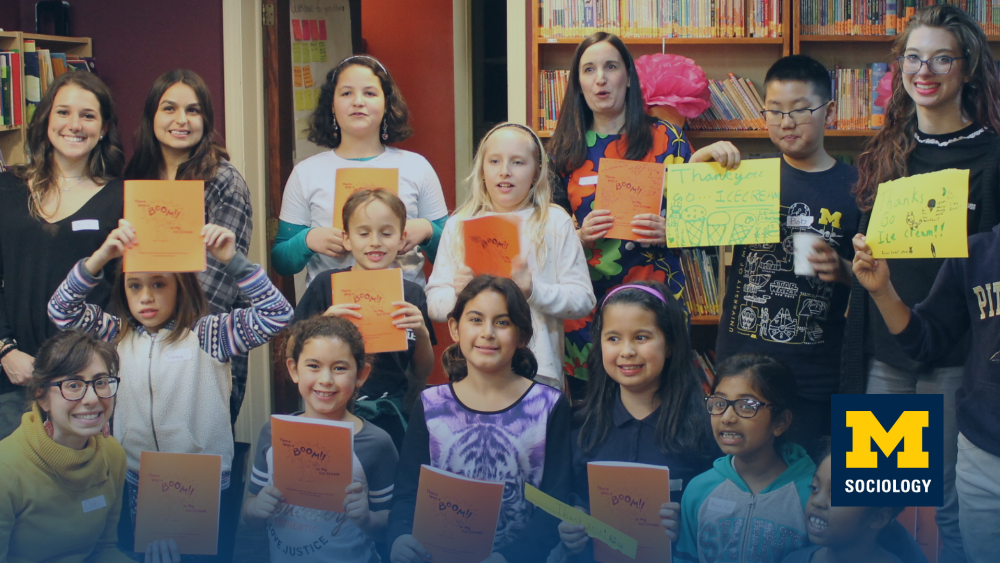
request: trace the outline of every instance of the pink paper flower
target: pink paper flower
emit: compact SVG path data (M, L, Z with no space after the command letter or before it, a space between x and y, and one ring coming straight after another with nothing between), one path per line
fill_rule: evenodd
M635 60L636 67L644 100L647 106L664 105L675 107L681 115L687 118L694 118L710 107L710 95L706 74L693 60L681 56L669 54L643 55Z
M892 95L892 89L893 69L895 65L890 65L887 71L880 80L876 88L876 99L874 100L874 104L885 109Z

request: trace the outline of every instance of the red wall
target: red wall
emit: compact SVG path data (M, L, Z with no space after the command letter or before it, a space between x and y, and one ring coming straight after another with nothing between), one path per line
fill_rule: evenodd
M223 72L222 7L220 0L172 0L168 2L138 0L71 0L73 36L91 37L100 76L112 90L118 107L119 125L127 153L131 155L132 139L138 125L145 99L155 79L168 70L181 67L193 70L204 79L213 95L216 131L222 136L225 130ZM20 0L20 31L34 32L34 0ZM0 9L11 2L7 0L0 4Z
M441 181L449 209L453 209L455 204L455 141L452 0L362 0L362 37L366 42L367 52L382 61L397 83L409 107L411 114L410 122L416 132L410 139L396 146L419 153L429 160Z

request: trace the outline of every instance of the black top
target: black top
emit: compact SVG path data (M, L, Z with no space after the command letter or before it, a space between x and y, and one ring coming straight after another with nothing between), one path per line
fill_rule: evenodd
M840 368L839 364L850 288L844 284L823 281L816 277L795 275L792 233L810 233L821 237L845 259L851 260L854 254L852 240L858 229L860 214L851 191L857 180L857 170L839 161L827 171L807 172L793 167L781 158L781 243L735 246L716 346L717 361L721 361L736 354L751 353L770 355L784 361L796 376L799 395L812 400L827 401L838 391Z
M28 208L29 189L26 183L11 172L0 173L0 278L3 282L0 291L0 338L12 337L17 341L19 350L34 356L44 341L59 331L47 317L48 301L78 260L89 256L101 246L123 215L123 181L110 181L75 213L55 223L32 217ZM105 267L103 279L87 298L87 302L106 308L118 261L114 260ZM5 374L0 379L0 393L17 389Z
M917 134L918 143L908 162L908 174L913 175L954 168L970 170L968 233L989 232L998 221L997 204L1000 197L998 170L1000 163L1000 139L995 132L974 124L964 129L945 135ZM852 290L842 367L844 371L843 392L864 393L868 368L866 359L873 358L899 369L914 372L924 372L934 368L960 366L965 363L969 348L968 336L957 339L950 352L930 361L914 361L899 345L886 326L875 304L857 281ZM891 279L902 301L911 307L925 299L944 260L932 259L889 259ZM866 213L862 219L861 232L866 232L871 213Z
M416 347L416 335L412 329L407 329L407 351L375 353L370 376L360 391L360 396L377 399L387 394L391 397L404 395L408 387L407 372ZM332 296L331 275L351 270L349 268L328 270L317 275L304 293L295 310L295 322L323 313L332 305ZM404 300L416 306L422 313L429 333L431 344L436 345L436 339L432 324L427 311L426 298L422 286L405 279L403 283Z

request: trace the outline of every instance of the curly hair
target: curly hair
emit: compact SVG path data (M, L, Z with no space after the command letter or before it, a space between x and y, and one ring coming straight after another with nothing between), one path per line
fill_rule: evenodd
M353 55L344 59L328 73L320 91L317 106L310 118L308 140L318 145L332 149L339 147L342 138L333 110L333 102L339 76L342 71L353 66L361 66L369 69L379 79L385 101L385 109L383 120L388 138L379 140L385 145L403 141L412 136L413 130L408 123L409 109L396 84L383 65L375 58L365 55Z

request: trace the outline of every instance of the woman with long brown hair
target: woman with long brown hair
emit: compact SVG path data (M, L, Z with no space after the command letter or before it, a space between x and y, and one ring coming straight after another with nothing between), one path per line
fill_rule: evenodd
M1000 152L1000 77L985 34L967 13L952 5L938 5L918 11L893 46L892 55L896 61L884 127L870 142L858 162L857 202L865 214L859 231L866 233L878 185L889 180L951 168L970 170L968 234L988 231L997 225ZM944 505L937 510L937 522L944 542L941 561L965 561L962 540L970 541L959 529L959 500L955 485L959 435L958 426L962 420L962 376L968 350L968 337L947 356L929 364L914 361L901 349L863 287L856 281L852 290L845 344L843 384L846 392L944 394L945 472ZM891 260L891 280L903 302L912 306L926 299L943 259Z
M62 74L51 84L37 107L27 130L28 163L0 175L0 347L0 438L7 436L19 425L24 405L17 390L30 382L34 357L43 342L59 331L46 316L46 303L74 263L95 251L117 224L123 213L123 183L113 180L121 175L124 157L119 139L115 106L109 90L97 76L87 72ZM110 294L110 284L102 280L92 295L92 303L106 305ZM103 279L112 279L113 265Z

